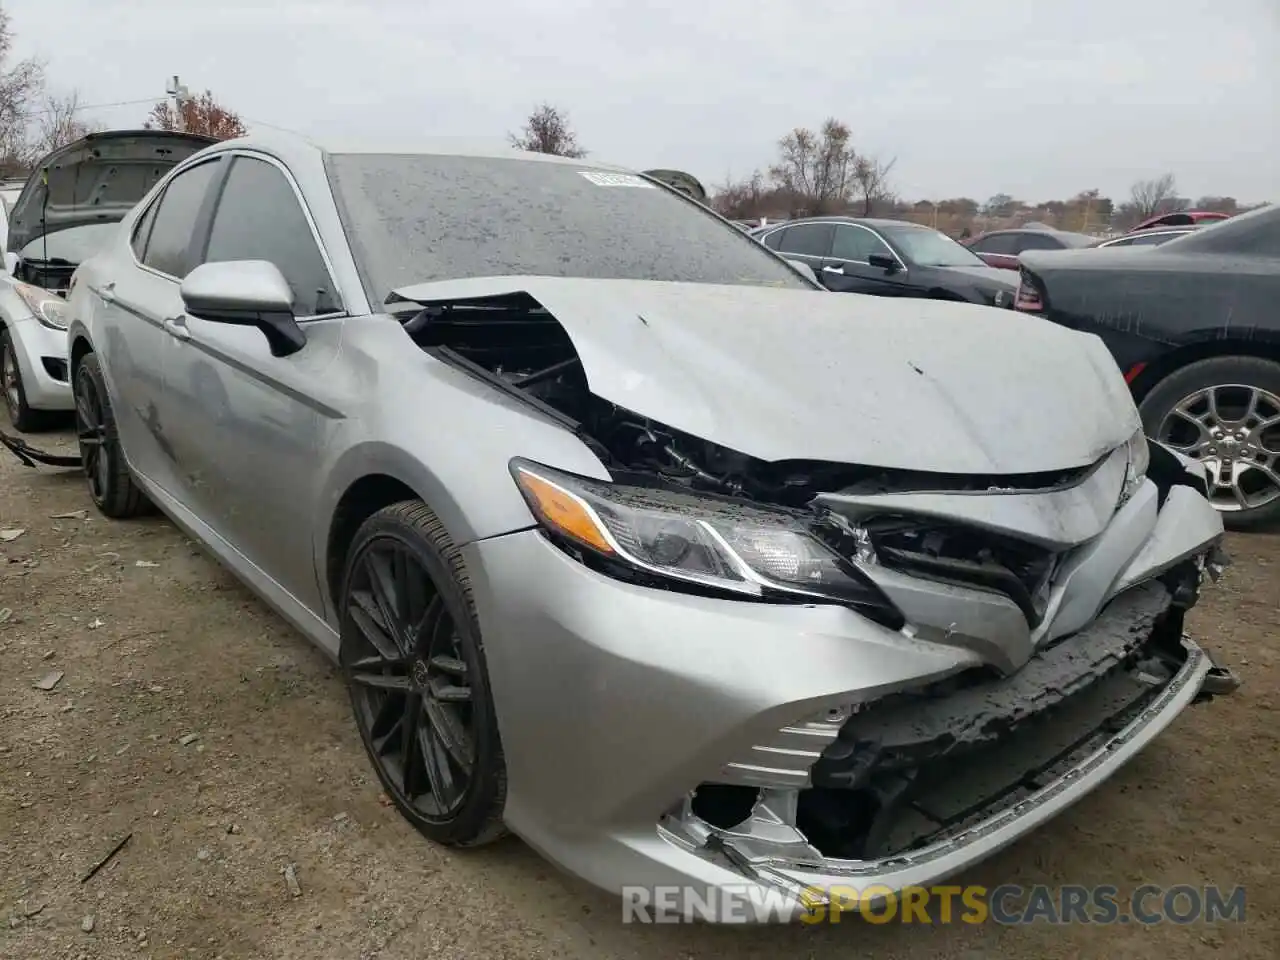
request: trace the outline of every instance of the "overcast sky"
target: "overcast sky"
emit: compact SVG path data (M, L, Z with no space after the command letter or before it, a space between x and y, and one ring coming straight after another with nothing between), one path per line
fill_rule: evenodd
M1001 191L1026 200L1059 198L1096 186L1119 201L1134 180L1172 171L1183 195L1224 194L1250 201L1280 199L1280 0L804 0L312 0L0 0L12 16L17 55L45 58L51 85L96 104L163 96L166 77L177 72L193 92L207 88L248 121L271 124L319 137L388 139L388 134L502 137L543 99L566 109L584 145L599 159L640 168L661 166L687 169L711 186L768 165L780 136L796 125L815 126L831 114L850 125L859 149L898 159L893 184L906 198L987 197ZM113 128L141 124L146 104L93 110L95 117Z

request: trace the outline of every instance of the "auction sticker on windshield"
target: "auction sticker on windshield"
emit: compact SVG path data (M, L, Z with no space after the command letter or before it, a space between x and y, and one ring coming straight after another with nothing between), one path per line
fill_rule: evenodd
M591 182L599 186L634 187L654 188L653 184L634 174L610 173L595 171L578 171L582 176Z

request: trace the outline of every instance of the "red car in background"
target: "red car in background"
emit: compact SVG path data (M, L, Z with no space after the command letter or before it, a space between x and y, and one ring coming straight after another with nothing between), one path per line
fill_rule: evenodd
M1202 211L1181 211L1154 216L1140 223L1131 230L1134 232L1159 227L1197 226L1206 223L1229 219L1230 215L1218 212Z

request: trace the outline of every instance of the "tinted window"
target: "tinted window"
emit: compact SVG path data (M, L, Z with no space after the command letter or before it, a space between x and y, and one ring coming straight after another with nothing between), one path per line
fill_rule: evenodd
M191 251L193 235L197 219L208 188L218 169L219 160L203 163L184 171L168 183L159 202L146 248L144 263L161 272L179 279L184 278L193 266Z
M904 255L907 260L923 266L944 267L984 267L984 262L969 249L950 237L936 230L918 226L882 226L883 233Z
M778 249L788 228L783 228L766 234L762 241L767 246L771 249Z
M1063 249L1063 243L1055 237L1045 234L1028 233L1019 235L1017 245L1018 253L1026 250Z
M143 260L149 234L159 206L158 201L152 203L136 223L131 241L132 247L135 255L139 260Z
M833 229L832 224L799 224L787 228L785 236L777 248L780 253L823 258L830 254Z
M1106 243L1104 246L1108 248L1117 247L1125 247L1133 245L1136 238L1132 237L1127 237Z
M294 311L297 316L310 316L339 311L336 293L309 223L292 186L280 170L269 162L241 156L234 159L214 217L204 261L265 260L275 264L289 283L295 298Z
M1139 235L1129 239L1127 243L1136 246L1151 245L1160 245L1183 234L1173 233L1154 233Z
M755 240L683 196L636 177L603 171L588 164L526 159L518 155L493 157L436 155L335 154L325 158L342 219L371 295L379 304L395 288L442 279L516 275L766 285L813 290L813 286Z
M834 259L867 262L872 254L892 256L890 249L876 234L864 228L850 225L841 225L836 228L831 255Z
M1013 255L1017 252L1016 235L1009 233L1000 233L983 237L970 246L971 250L981 253L1008 255Z

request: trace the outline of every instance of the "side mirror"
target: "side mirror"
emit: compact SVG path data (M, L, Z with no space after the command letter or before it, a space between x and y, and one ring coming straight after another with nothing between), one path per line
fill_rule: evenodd
M8 276L15 276L19 262L19 258L16 252L8 251L4 253L5 274Z
M882 269L889 274L898 273L899 267L897 260L890 256L882 254L871 254L868 258L868 262L870 266Z
M820 285L817 277L811 266L807 262L786 258L788 264L804 275L814 283Z
M295 353L306 344L306 335L294 318L292 309L294 297L287 281L272 262L258 260L207 262L193 269L182 282L180 290L186 311L193 316L207 321L257 327L266 337L273 356L282 357Z

